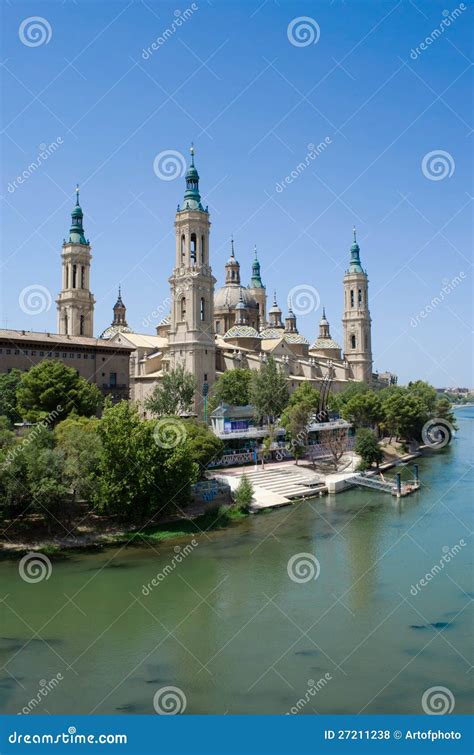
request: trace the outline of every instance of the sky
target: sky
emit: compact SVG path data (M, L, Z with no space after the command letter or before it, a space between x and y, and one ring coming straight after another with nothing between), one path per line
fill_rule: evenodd
M97 336L110 323L119 283L132 329L151 333L169 309L169 278L174 264L174 214L184 192L183 164L194 141L203 203L209 205L211 220L211 266L221 286L232 233L244 285L249 281L255 244L269 298L274 290L285 313L290 291L300 331L312 342L316 337L323 304L335 339L342 343L343 279L355 224L364 268L368 271L374 369L396 372L401 383L420 378L438 386L472 386L472 214L471 9L463 3L414 0L360 2L339 0L288 2L270 0L181 2L80 0L22 2L7 0L2 4L2 133L0 327L55 332L56 299L61 284L60 247L68 231L78 182L86 234L92 245L91 287L96 299L94 330Z

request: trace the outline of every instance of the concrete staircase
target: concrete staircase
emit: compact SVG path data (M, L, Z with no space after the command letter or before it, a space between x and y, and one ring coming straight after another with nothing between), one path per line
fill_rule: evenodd
M254 488L254 500L250 510L255 511L265 508L287 505L293 500L317 495L320 491L325 490L325 483L319 480L316 474L305 468L299 468L294 465L276 468L269 465L264 469L248 467L237 474L225 476L233 489L237 487L243 474L250 480Z

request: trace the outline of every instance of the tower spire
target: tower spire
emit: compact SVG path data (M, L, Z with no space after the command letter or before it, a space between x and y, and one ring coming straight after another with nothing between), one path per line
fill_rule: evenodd
M361 263L360 258L360 248L357 242L356 229L354 225L353 232L353 242L350 249L350 262L348 272L353 273L364 273Z
M192 142L190 149L191 161L185 175L186 187L183 203L179 211L194 210L205 211L201 203L201 198L199 190L199 175L194 163L195 148Z

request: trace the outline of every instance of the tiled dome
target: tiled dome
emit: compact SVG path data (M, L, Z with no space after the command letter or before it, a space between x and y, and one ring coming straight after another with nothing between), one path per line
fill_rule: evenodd
M284 334L285 341L286 341L291 344L302 344L309 345L309 341L302 335L295 333L288 333Z
M105 340L109 340L117 333L130 333L134 332L127 326L123 325L111 325L103 331L101 335L100 334L100 339Z
M252 327L247 325L235 325L229 329L224 336L223 335L224 340L229 339L241 337L250 338L260 338L260 336L256 330Z
M341 349L340 345L331 338L328 339L324 338L318 338L315 342L311 347L311 349L319 350L330 349Z
M257 303L248 290L248 289L235 285L229 285L221 288L216 291L214 297L214 308L217 309L230 307L231 308L236 306L239 302L241 294L245 307L257 308Z

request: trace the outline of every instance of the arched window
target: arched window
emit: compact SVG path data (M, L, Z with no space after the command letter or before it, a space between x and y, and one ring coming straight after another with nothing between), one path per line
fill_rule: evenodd
M67 336L68 332L68 317L66 312L64 315L64 332Z
M235 270L232 270L231 273L231 277L233 281L235 278Z
M205 319L205 299L202 297L201 296L200 303L200 317L201 321L204 321Z
M354 292L352 289L350 292L350 306L353 307L354 307Z
M351 348L354 349L356 348L356 337L353 333L351 336Z
M81 266L81 287L82 289L85 288L85 270L84 266Z
M365 340L364 338L365 344L365 348L367 351L368 347L368 336L369 335L365 334Z
M192 232L190 240L190 257L192 261L196 262L197 246L196 234Z
M70 266L66 265L65 270L65 288L67 289L69 286L69 267Z
M186 297L183 296L181 300L181 320L185 320L186 318Z
M80 335L84 335L84 325L85 319L83 315L81 315L80 318Z
M359 305L362 304L362 289L359 288L358 291L358 303Z
M77 265L75 264L73 265L72 282L72 288L76 288L77 286Z
M215 326L215 331L218 335L220 332L220 325L221 325L220 321L216 321Z
M181 263L184 264L185 260L185 237L184 233L181 237Z
M204 264L205 260L205 238L203 234L201 237L201 264Z

